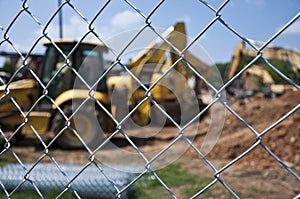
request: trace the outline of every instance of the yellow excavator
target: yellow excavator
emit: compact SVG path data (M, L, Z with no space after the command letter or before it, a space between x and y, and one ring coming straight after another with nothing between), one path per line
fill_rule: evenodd
M249 68L243 73L241 77L234 81L233 85L230 89L233 94L240 91L244 91L253 93L254 92L264 91L264 92L276 94L281 94L288 90L298 90L291 85L285 84L281 81L275 80L273 74L270 73L271 70L267 70L268 67L260 59ZM263 56L269 60L277 60L279 64L273 64L277 68L280 64L284 64L285 70L289 70L289 74L284 74L295 80L293 81L299 82L300 68L300 53L294 50L269 45L266 49L263 50ZM229 80L251 61L255 57L257 56L257 51L252 48L246 48L245 42L241 41L236 47L233 54L229 67L226 74L226 79ZM262 43L257 41L253 41L257 46L262 45ZM244 61L247 59L248 57L248 61Z
M169 28L163 35L164 39L168 40L173 46L162 40L156 40L142 52L132 59L126 67L132 75L120 76L110 76L105 66L104 54L108 51L107 47L100 43L69 41L65 40L49 41L45 43L46 50L40 75L34 74L31 70L27 70L32 74L32 79L21 79L16 81L12 78L5 84L0 87L0 121L1 129L5 131L12 131L16 134L29 135L38 137L46 133L53 132L57 138L54 142L63 148L80 148L85 144L94 149L105 140L104 134L114 132L119 122L130 113L130 117L137 125L144 126L157 120L158 123L164 116L160 109L165 111L177 123L187 122L195 114L182 118L182 111L196 110L204 105L198 95L197 86L194 93L185 81L194 75L182 61L177 61L181 58L174 48L180 51L185 48L187 40L184 23L179 23ZM210 67L186 50L185 55L188 63L194 67L204 69ZM166 122L171 124L170 117ZM171 66L174 67L166 75ZM30 64L23 67L30 68Z
M52 42L45 42L46 51L43 57L43 61L40 73L36 71L31 70L31 64L24 65L22 71L24 78L17 78L13 75L8 82L0 87L0 99L1 103L0 110L0 121L1 129L5 131L13 131L16 135L39 136L52 131L57 134L61 131L64 131L57 141L59 145L65 148L77 148L83 146L78 136L72 132L74 125L74 119L69 120L69 124L70 128L62 129L68 121L66 117L70 117L72 113L71 105L77 102L77 106L82 101L89 98L90 94L90 89L86 86L92 82L85 82L80 84L76 87L73 86L77 75L88 80L93 79L104 72L104 63L103 54L108 50L104 45L92 42L81 42L79 45L77 41L59 40ZM90 106L86 105L77 115L83 119L78 121L77 132L87 144L93 145L93 139L98 136L90 119L92 113L88 112ZM109 100L107 94L106 80L102 79L98 84L93 97L103 103L108 104ZM83 130L90 129L85 133ZM31 73L25 76L24 73ZM108 119L105 125L110 121Z
M118 93L118 89L120 89L119 93L125 90L132 95L128 97L130 106L133 108L143 100L147 94L146 89L150 88L151 98L157 103L177 122L181 122L181 111L192 109L196 106L202 108L205 106L199 94L199 90L205 84L194 75L191 70L184 62L185 61L189 63L194 69L200 73L204 73L210 69L210 66L188 51L184 52L184 61L177 61L181 58L174 48L181 51L187 46L187 40L184 22L180 22L166 30L163 34L164 38L174 46L170 45L159 38L152 43L130 61L127 67L132 73L146 88L142 88L138 82L131 75L121 76L116 76L109 78L107 82L109 88L114 88ZM132 118L134 122L140 125L147 125L153 118L157 122L161 121L163 116L157 107L153 106L151 100L148 100L142 104ZM195 78L195 86L189 86L187 82L190 78ZM116 110L121 107L112 106L113 112L123 112ZM174 67L171 71L167 73L170 67ZM170 120L167 119L166 123L171 124ZM190 119L188 116L186 120ZM163 77L166 72L167 74Z

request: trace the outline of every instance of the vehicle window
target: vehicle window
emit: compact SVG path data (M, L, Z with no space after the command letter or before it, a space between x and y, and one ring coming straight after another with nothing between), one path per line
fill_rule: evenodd
M94 48L90 49L83 49L82 52L82 61L80 66L79 71L80 74L89 85L92 86L103 73L104 72L103 61L102 55L98 48Z

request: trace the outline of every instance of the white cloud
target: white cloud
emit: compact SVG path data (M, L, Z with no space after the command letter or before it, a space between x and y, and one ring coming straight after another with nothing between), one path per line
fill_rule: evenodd
M101 39L106 40L114 35L119 34L125 30L134 29L138 28L142 24L143 18L137 13L132 12L127 10L113 15L110 21L104 25L100 25L96 23L93 24L95 30L99 35ZM69 17L64 17L63 26L63 38L69 40L79 40L89 31L88 24L77 15L73 15ZM51 39L59 39L59 24L52 22L49 26L46 31ZM93 34L89 34L85 40L92 41L99 41ZM37 30L35 33L36 37L41 36L41 30ZM123 41L126 42L126 40Z
M191 23L192 20L190 16L188 15L183 15L183 16L179 18L178 17L176 21L182 21L186 23L187 24Z
M96 23L92 25L95 27L95 31L99 34L101 38L105 38L118 33L126 29L131 28L138 28L142 24L143 18L139 14L129 10L125 10L125 11L115 14L109 22L109 23L103 26L98 26ZM88 28L88 24L77 15L74 15L68 18L65 17L63 23L63 38L73 40L78 40L82 38L89 30ZM49 37L53 39L59 38L59 25L53 22L49 26L46 31ZM37 30L35 34L41 36L41 30ZM91 35L90 35L92 39L97 39Z
M300 34L300 21L297 21L295 22L288 27L283 33L284 34Z
M69 18L70 19L63 19L67 21L67 22L63 24L63 37L69 39L80 39L88 30L88 24L78 16L76 15L74 15ZM59 28L58 24L51 23L47 31L50 36L52 37L50 38L58 38L59 34Z
M262 7L266 4L265 1L266 0L246 0L244 1L248 4L251 4L257 6L258 7Z
M118 13L112 17L111 23L113 27L120 28L129 28L136 27L136 25L140 25L143 20L143 18L137 13L132 11L126 10L125 11Z

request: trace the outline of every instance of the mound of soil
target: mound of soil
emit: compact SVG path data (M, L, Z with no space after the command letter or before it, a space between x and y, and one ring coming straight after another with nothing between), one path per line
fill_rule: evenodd
M239 161L239 165L250 167L256 167L267 168L281 165L269 154L268 149L289 166L298 170L300 169L300 110L294 109L295 107L299 106L300 98L300 92L296 92L290 91L276 98L267 98L258 95L246 99L233 101L230 106L253 130L252 132L244 123L227 110L223 131L217 143L212 150L208 153L208 157L214 159L225 159L232 160L240 155L252 146L258 143L258 139L261 139L261 143L241 159ZM296 111L280 123L264 133L263 132L293 109ZM195 145L200 146L203 140L203 137L198 137L195 141ZM204 123L200 123L200 130L208 125ZM262 136L257 136L255 132L260 135Z

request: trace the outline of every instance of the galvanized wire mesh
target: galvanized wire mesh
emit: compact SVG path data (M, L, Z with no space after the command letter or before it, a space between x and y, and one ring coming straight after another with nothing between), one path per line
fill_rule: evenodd
M56 198L60 198L65 192L70 191L78 198L82 197L78 191L77 183L86 170L94 165L102 176L110 183L114 190L113 193L116 198L120 198L138 181L147 173L150 173L173 198L177 198L176 194L164 182L164 178L160 177L152 167L154 162L180 140L186 142L198 155L199 159L203 159L206 163L214 172L214 179L203 188L193 195L192 198L197 198L211 187L218 183L222 185L234 198L239 198L238 194L230 186L226 181L222 179L222 173L230 168L257 147L260 146L291 174L291 178L295 177L299 182L300 178L299 175L264 144L264 136L298 110L300 106L299 104L286 112L283 116L263 131L258 131L233 109L222 96L223 92L238 78L260 58L274 71L299 91L300 86L290 78L285 75L269 62L264 56L264 50L289 27L298 20L300 16L299 12L285 24L273 35L268 40L258 47L252 43L252 41L235 29L226 21L222 15L222 11L229 4L229 0L224 1L218 8L205 1L198 1L199 6L206 8L215 15L211 20L192 40L184 49L179 50L160 33L152 23L152 17L165 2L164 0L160 1L153 7L149 13L145 13L138 8L134 2L129 1L119 2L127 4L137 13L143 18L144 22L135 35L119 52L111 48L102 37L102 33L97 31L94 27L95 21L101 19L101 13L110 8L111 1L106 1L98 11L92 18L87 18L80 12L80 8L76 8L72 0L64 0L46 23L42 23L31 10L30 1L24 0L22 6L11 21L7 26L0 26L2 38L0 41L0 45L9 45L22 60L21 64L11 78L6 81L1 78L1 84L5 86L4 92L0 99L0 101L8 100L13 103L14 107L21 116L23 121L9 135L5 133L4 127L0 128L1 136L4 141L0 157L8 153L14 157L22 168L22 179L18 179L18 182L13 189L8 189L5 182L0 181L1 189L5 194L7 198L12 197L20 188L25 183L30 183L37 194L42 198L44 198L41 185L35 179L36 176L32 174L45 158L49 158L63 177L64 187ZM210 103L184 126L180 126L174 119L158 106L156 101L151 98L151 93L153 89L167 74L169 70L164 73L152 86L148 87L143 84L143 82L130 71L122 60L124 53L129 47L141 34L145 29L150 30L169 46L173 51L177 52L179 56L177 60L170 68L170 70L175 67L178 62L183 62L199 78L205 81L206 85L214 92L214 97ZM220 24L230 31L238 38L255 50L257 54L254 59L222 86L218 88L202 76L202 74L193 69L185 59L184 55L191 47L195 43L216 23ZM189 137L184 134L185 129L189 127L193 120L197 120L209 110L213 105L218 103L221 104L232 114L246 126L255 136L256 140L254 144L241 154L221 168L216 167L212 161L197 147ZM72 51L66 54L56 44L54 39L48 32L48 28L56 17L59 15L60 11L67 7L72 10L86 23L88 28L84 35L79 39L78 44L87 37L91 36L108 47L108 50L113 54L115 58L104 73L98 77L97 81L92 85L87 82L81 74L69 65ZM149 100L158 107L161 113L165 115L177 128L178 134L167 146L160 151L152 158L148 159L139 147L123 129L127 119L146 101ZM144 98L125 116L121 120L117 120L104 105L94 97L93 90L101 80L103 80L108 73L117 66L121 66L135 81L146 93ZM116 135L120 135L124 140L130 144L137 153L145 162L142 166L142 172L133 178L129 178L127 184L121 186L117 179L108 174L101 164L95 160L95 154L102 150L106 143ZM113 133L103 140L103 144L95 148L90 148L80 136L70 125L71 119L87 101L95 101L110 119L114 122L116 127ZM59 75L64 68L69 68L82 82L89 91L89 95L71 115L66 114L61 106L57 105L55 101L49 94L47 90ZM67 167L61 165L51 153L51 148L57 139L63 134L65 129L69 129L79 138L89 155L88 163L81 168L77 170L75 174L70 174ZM40 78L33 69L28 66L28 58L36 47L42 40L46 40L52 44L61 54L64 58L64 63L57 71L48 82L42 82ZM54 136L50 142L45 142L38 131L32 126L28 120L29 114L34 111L40 102L45 99L49 100L62 116L61 120L65 120L65 126ZM27 110L23 110L11 93L9 85L15 80L17 76L23 70L28 71L37 82L42 89L37 101ZM13 139L19 134L20 130L23 126L27 126L32 130L42 146L43 152L34 164L24 164L12 147ZM15 22L24 15L29 16L39 27L41 34L32 45L26 54L22 54L9 35L13 29ZM296 199L300 195L295 195Z

